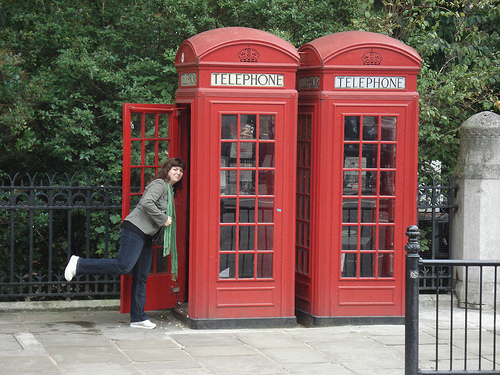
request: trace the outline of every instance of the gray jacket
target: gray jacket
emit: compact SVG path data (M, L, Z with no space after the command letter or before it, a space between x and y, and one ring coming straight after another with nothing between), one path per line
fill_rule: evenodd
M167 221L168 217L165 212L167 207L168 197L168 190L172 187L162 179L156 179L147 185L139 202L135 208L125 219L136 226L145 234L151 236L155 235L164 225Z

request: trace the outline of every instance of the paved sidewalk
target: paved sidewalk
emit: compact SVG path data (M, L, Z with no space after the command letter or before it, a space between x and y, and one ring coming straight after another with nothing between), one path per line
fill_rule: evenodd
M309 328L298 326L294 328L263 329L193 330L180 323L169 311L149 312L151 320L159 324L155 330L133 329L129 327L128 314L122 316L117 310L107 311L84 310L51 312L41 311L2 312L0 316L0 374L94 374L98 375L149 374L223 375L290 374L379 375L404 374L404 325L386 326L382 325ZM421 344L433 343L433 338L432 309L421 309Z

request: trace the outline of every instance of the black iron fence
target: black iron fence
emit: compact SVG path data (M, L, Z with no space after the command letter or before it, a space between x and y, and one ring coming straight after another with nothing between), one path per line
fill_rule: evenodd
M113 257L117 251L119 231L118 227L121 222L121 183L93 176L41 175L17 175L0 180L0 300L35 300L83 297L98 297L102 298L119 296L119 277L105 276L86 276L76 277L73 282L67 283L64 277L64 268L71 254L75 254L90 257Z
M121 182L106 180L94 176L38 175L18 175L0 180L0 300L89 297L100 298L119 296L119 278L107 276L88 276L76 277L72 283L65 283L63 271L68 258L72 253L87 257L113 257L117 251L119 231L118 227L121 221ZM426 176L419 182L418 193L419 225L422 229L422 257L428 259L450 259L451 237L451 212L455 207L453 200L457 188L449 180ZM420 268L420 290L433 292L439 279L442 288L448 284L447 270L428 265Z
M421 234L420 239L420 256L424 259L450 259L452 246L452 213L458 206L453 202L458 188L449 177L443 177L439 175L426 175L419 178L418 197L418 225ZM436 290L438 279L442 286L447 286L449 278L448 268L438 268L429 264L421 266L419 282L421 292L432 292Z
M408 228L408 237L406 265L406 309L405 352L405 375L458 374L500 374L500 370L497 361L497 305L498 294L497 287L500 261L435 260L422 259L419 254L420 246L418 241L419 227L413 226ZM419 276L423 267L433 267L437 268L435 287L435 330L431 334L435 339L433 346L433 359L428 358L423 369L419 358ZM446 297L440 295L444 292L448 293ZM425 353L429 356L429 347Z

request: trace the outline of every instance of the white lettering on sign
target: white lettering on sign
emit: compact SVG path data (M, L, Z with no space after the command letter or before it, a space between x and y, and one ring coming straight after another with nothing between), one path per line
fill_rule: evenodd
M211 73L211 86L233 86L256 87L284 87L284 74L274 74L252 73Z
M406 77L395 77L373 76L335 76L335 88L356 89L406 89Z
M300 77L298 80L298 89L319 89L320 85L320 80L319 76L309 76L305 77Z
M185 74L181 74L181 86L196 86L196 73L183 73Z

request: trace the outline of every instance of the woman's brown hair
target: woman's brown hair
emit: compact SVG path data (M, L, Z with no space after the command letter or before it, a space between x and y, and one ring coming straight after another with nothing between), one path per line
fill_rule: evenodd
M169 181L168 173L172 167L179 167L183 169L184 170L186 169L186 165L180 158L174 157L168 159L157 172L154 176L149 182L149 183L156 179L162 179L168 181ZM181 180L174 185L174 191L180 189L181 187L182 180Z

